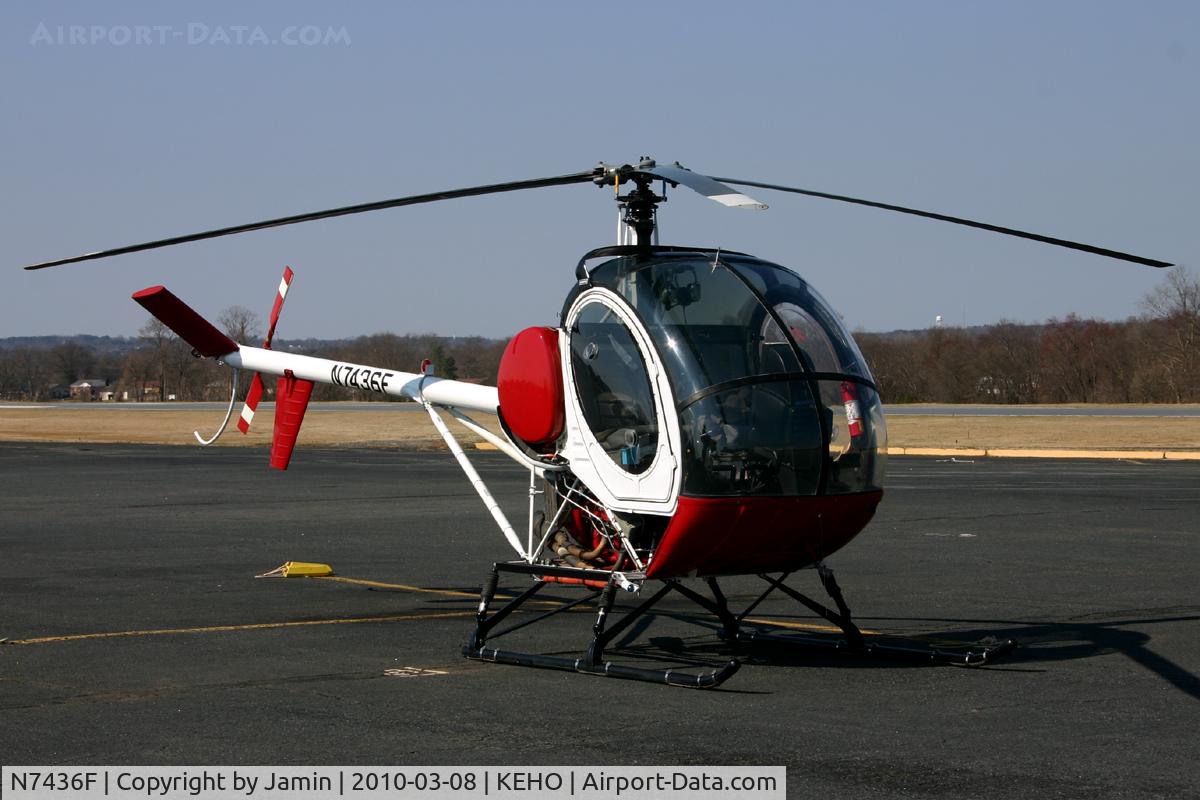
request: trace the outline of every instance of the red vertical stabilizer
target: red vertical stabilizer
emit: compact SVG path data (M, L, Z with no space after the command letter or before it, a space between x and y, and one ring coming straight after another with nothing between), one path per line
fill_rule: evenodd
M270 467L283 471L287 469L310 398L314 385L312 381L295 378L290 372L284 377L279 378L277 385L274 431L270 461Z
M194 348L202 356L215 358L238 350L238 345L163 286L159 285L146 288L133 294L132 298Z

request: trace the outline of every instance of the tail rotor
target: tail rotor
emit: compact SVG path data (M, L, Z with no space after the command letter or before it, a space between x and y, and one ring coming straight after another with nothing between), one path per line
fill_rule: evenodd
M259 403L264 392L264 383L261 374L256 372L253 378L237 424L238 429L244 434L248 432ZM269 326L263 345L263 349L270 349L279 317L294 274L293 270L286 265L270 315Z

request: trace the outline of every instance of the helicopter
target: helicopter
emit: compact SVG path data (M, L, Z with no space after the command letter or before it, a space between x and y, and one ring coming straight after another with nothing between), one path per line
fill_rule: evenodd
M315 383L347 387L420 403L517 558L493 563L482 586L473 630L462 650L466 658L696 688L718 687L741 668L737 655L712 670L655 669L612 662L605 654L617 637L669 595L683 596L716 622L720 636L734 647L766 642L969 666L983 664L1017 646L1013 640L987 640L958 647L869 637L857 626L827 559L867 527L884 495L886 427L877 385L861 352L836 312L806 280L787 267L735 251L658 244L657 213L669 187L683 186L729 208L767 208L735 187L793 193L923 217L1159 268L1169 263L1095 246L903 206L772 183L710 176L644 157L636 164L605 164L576 173L421 194L283 217L168 238L26 266L35 270L297 223L457 198L588 183L613 189L618 207L618 243L591 250L579 260L556 327L528 327L512 337L502 355L495 388L439 377L428 360L415 372L276 351L270 344L295 273L285 268L261 348L234 341L161 285L135 292L132 298L192 346L194 356L214 359L232 369L230 402L221 426L211 438L194 434L201 445L211 444L226 429L236 403L240 372L254 374L236 427L247 433L270 375L277 380L270 467L287 470ZM450 416L529 472L528 516L521 531L510 521L447 425ZM590 644L578 657L516 651L494 644L504 634L590 602L596 613ZM776 591L836 626L837 637L758 630L747 616ZM579 598L521 623L498 627L549 585L582 592ZM719 582L729 576L757 576L766 586L745 608L734 611ZM833 608L786 584L791 575L813 568ZM529 585L493 611L502 576L517 576ZM647 596L617 619L617 596L644 592ZM500 434L479 424L470 413L496 415Z

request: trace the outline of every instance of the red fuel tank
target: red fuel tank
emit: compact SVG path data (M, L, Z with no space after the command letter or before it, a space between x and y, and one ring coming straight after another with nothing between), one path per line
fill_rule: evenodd
M501 358L497 383L500 413L513 434L534 449L544 452L552 451L563 430L565 420L563 383L559 355L557 330L545 327L530 327L516 334L507 346Z

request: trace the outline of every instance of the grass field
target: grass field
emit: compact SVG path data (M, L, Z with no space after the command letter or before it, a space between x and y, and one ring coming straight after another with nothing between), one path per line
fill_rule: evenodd
M1083 449L1200 451L1200 421L1195 418L1147 417L1004 417L895 415L888 419L889 444L894 447L991 450L996 449ZM0 407L0 441L47 441L103 443L194 444L193 429L208 437L220 422L221 413L213 410L142 410L125 406L76 408L67 403L35 408ZM314 406L306 417L299 439L301 445L438 449L445 447L425 413L380 404L380 410L338 410L336 403ZM216 444L220 446L268 446L274 421L271 409L260 410L250 435L242 435L232 425ZM480 441L477 436L451 422L460 440L468 444ZM497 420L489 415L477 415L476 420L495 432Z
M197 430L206 438L214 433L222 418L223 411L205 410L141 410L124 407L73 409L68 405L33 409L0 407L0 441L47 441L107 443L196 444L192 431ZM399 447L407 449L439 449L445 446L426 414L411 410L399 411L391 404L380 404L380 411L340 411L327 405L312 408L306 415L298 440L300 445L360 447ZM263 408L255 417L250 433L243 435L236 428L234 419L215 446L270 446L275 415L271 408ZM481 441L479 437L451 421L451 426L459 440L468 444ZM497 432L496 417L479 414L475 419L486 428Z
M889 445L902 447L1006 449L1200 450L1200 421L1195 418L1065 417L1017 417L925 416L905 415L888 418Z

